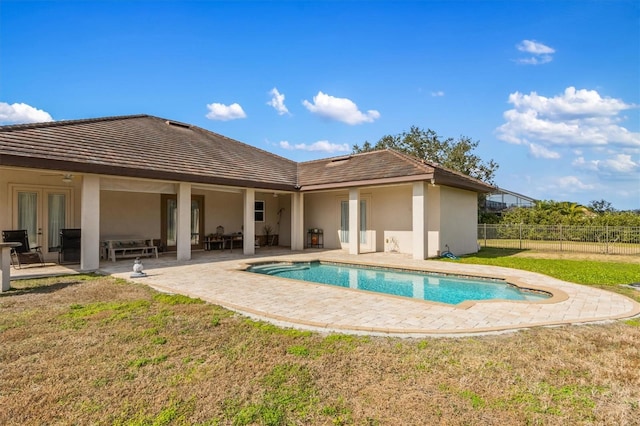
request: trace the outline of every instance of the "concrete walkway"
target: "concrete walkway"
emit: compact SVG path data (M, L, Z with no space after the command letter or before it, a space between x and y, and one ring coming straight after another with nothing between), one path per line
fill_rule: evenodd
M506 268L448 262L414 260L402 254L376 253L353 256L341 251L306 250L302 252L274 248L261 250L253 256L218 251L194 253L191 261L178 263L172 255L164 255L157 259L143 259L144 269L148 277L131 279L133 262L129 260L115 262L105 261L100 264L102 272L148 285L159 290L196 297L252 317L279 325L325 332L333 331L356 334L395 335L410 337L431 336L459 336L481 333L500 332L530 327L597 322L631 317L640 314L640 304L619 294L561 281L544 275ZM277 260L305 261L318 260L349 262L477 276L488 276L507 279L511 282L524 287L546 289L554 293L552 300L534 303L506 301L466 303L455 306L291 280L270 276L249 273L242 270L250 263ZM13 278L40 273L65 273L76 272L71 268L56 265L49 267L12 270Z

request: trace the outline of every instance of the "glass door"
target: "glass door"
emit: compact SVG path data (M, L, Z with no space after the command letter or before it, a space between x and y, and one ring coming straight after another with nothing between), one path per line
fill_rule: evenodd
M26 229L30 246L40 246L43 254L58 252L60 245L60 230L65 228L72 222L70 217L71 189L15 187L13 191L14 208L12 225L14 229Z
M347 244L349 243L349 200L341 200L340 205L340 242ZM360 242L361 246L366 246L368 242L367 222L368 214L367 208L368 204L366 199L361 199L359 212L360 216Z
M164 245L168 251L176 251L177 239L177 195L162 194L162 211L161 218L162 222L161 237ZM192 195L191 204L191 226L190 224L191 233L190 237L192 250L197 249L203 249L204 245L204 196L200 195Z

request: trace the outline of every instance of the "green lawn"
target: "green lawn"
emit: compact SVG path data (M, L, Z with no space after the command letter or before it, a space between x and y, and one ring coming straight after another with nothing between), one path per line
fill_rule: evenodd
M553 259L554 254L548 254L549 258L521 256L523 250L507 249L484 248L476 254L465 256L457 260L444 260L449 261L472 264L482 264L507 267L541 273L566 281L583 284L608 287L640 282L640 263L618 262L603 262L591 260Z

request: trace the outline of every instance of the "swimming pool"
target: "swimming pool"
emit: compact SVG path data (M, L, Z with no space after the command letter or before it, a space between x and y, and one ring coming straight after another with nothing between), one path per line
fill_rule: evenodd
M257 273L354 289L451 304L458 304L465 301L494 300L495 299L533 302L548 299L551 295L547 293L522 290L502 280L463 277L415 271L409 271L386 268L357 266L345 264L316 262L278 262L250 266L247 271Z

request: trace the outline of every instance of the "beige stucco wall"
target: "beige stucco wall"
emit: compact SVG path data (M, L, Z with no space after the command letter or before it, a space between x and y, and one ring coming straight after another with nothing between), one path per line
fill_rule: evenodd
M372 198L371 212L372 226L376 231L376 251L408 253L412 253L412 188L409 184L400 186L395 186L376 188L370 191Z
M282 240L278 242L281 245L290 245L290 219L284 220L286 216L290 216L291 208L290 196L286 195L279 195L275 198L273 193L256 192L255 201L265 201L265 218L264 222L255 222L255 235L265 235L265 226L270 226L272 234L282 234ZM284 209L279 217L278 212L282 207ZM280 218L280 224L277 223Z
M304 193L304 219L305 245L307 245L306 238L306 231L310 228L318 228L323 230L324 244L324 248L335 249L340 248L339 235L340 220L339 199L348 199L348 194L345 190L338 192Z
M204 223L205 235L216 233L216 228L220 226L224 227L225 233L233 233L242 231L243 219L243 194L239 193L212 191L195 190L191 193L195 195L205 195L205 214Z
M427 218L428 257L435 257L445 250L445 244L456 254L465 254L477 251L476 235L477 219L477 196L475 192L460 190L448 187L430 185L427 189ZM375 237L375 250L411 254L413 238L412 221L412 185L398 185L384 187L360 189L360 199L367 199L369 204L368 225L368 234ZM340 200L348 200L348 191L305 193L305 218L304 223L305 231L310 228L320 228L324 230L324 248L330 249L349 248L339 242L340 212Z
M440 245L442 252L447 244L451 252L457 255L473 253L477 252L478 248L477 243L477 193L448 187L441 187L441 222Z
M139 237L159 239L161 231L160 224L160 194L111 191L101 191L100 196L100 239L114 239L120 237Z
M271 213L267 216L267 220L276 220L276 225L273 227L274 231L278 233L279 237L278 236L279 245L287 247L291 245L291 222L292 224L291 215L292 211L291 204L291 195L287 194L280 194L277 200L277 208L274 218ZM279 218L277 212L282 209ZM279 226L277 222L278 218L280 221Z
M360 191L360 198L368 201L368 223L367 230L370 237L374 240L375 244L371 244L370 248L376 251L389 251L393 250L405 253L411 253L412 214L411 209L411 186L407 185L375 188L365 188ZM304 223L305 231L310 228L319 228L324 230L324 248L332 249L347 248L347 244L342 246L339 240L340 216L340 201L347 201L349 196L348 191L305 193L305 214Z

